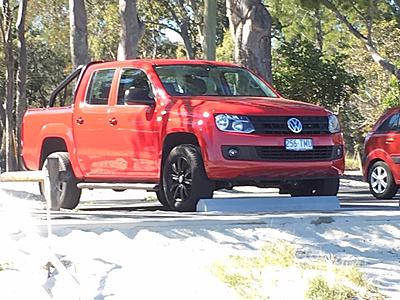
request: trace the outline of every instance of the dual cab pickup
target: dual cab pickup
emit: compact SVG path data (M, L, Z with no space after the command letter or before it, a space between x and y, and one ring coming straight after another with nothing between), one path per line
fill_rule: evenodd
M156 191L159 200L163 205L179 211L193 211L200 198L212 198L214 190L242 185L279 188L281 193L287 193L294 196L315 195L336 195L339 187L339 177L344 171L344 155L343 138L337 117L321 107L297 101L286 100L267 83L246 69L232 64L207 61L171 60L130 60L118 62L95 62L78 69L62 82L52 95L47 108L29 109L23 118L23 159L27 169L33 170L46 169L48 156L58 157L63 177L59 207L73 209L79 204L80 188L109 187L119 191L139 183Z

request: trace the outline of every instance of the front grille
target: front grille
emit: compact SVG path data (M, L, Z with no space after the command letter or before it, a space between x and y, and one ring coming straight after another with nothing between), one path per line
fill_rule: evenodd
M331 146L320 146L316 147L312 150L306 151L289 151L282 147L268 147L265 146L261 147L255 147L258 157L262 160L276 160L283 161L287 160L294 161L298 160L299 161L322 160L331 160L335 155L335 147Z
M255 133L266 134L292 134L287 125L287 122L292 116L251 116L247 118L249 118L255 128ZM297 134L324 134L329 133L328 126L328 118L321 116L294 116L296 118L300 120L303 126L303 131Z

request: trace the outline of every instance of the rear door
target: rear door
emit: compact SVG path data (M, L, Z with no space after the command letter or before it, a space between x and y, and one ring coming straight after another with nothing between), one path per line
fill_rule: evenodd
M117 70L114 67L109 69L99 69L92 72L86 91L84 101L79 101L75 107L73 120L74 124L74 136L76 147L76 153L79 165L84 177L89 177L91 178L108 176L114 173L118 168L118 162L114 161L114 156L110 151L110 144L115 143L110 130L112 126L109 119L109 113L112 91L115 87L114 78Z

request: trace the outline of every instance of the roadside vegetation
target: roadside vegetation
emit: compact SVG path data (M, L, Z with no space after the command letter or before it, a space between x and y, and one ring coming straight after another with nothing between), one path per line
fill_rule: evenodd
M346 170L350 170L354 171L356 170L360 170L361 164L359 157L357 153L347 153L346 155L345 162L345 166Z
M8 266L8 263L0 262L0 271L1 271L5 270Z
M381 300L385 298L372 283L368 281L356 265L336 261L334 257L314 259L306 258L299 258L298 252L295 246L285 241L280 241L266 244L257 255L252 257L244 256L230 256L225 262L216 262L212 268L214 274L223 282L236 291L240 298L245 300L286 299L329 300L348 300L352 299L365 300Z

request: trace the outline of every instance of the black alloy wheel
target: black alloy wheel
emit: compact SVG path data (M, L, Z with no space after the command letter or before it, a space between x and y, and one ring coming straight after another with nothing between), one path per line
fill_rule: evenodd
M186 145L179 145L172 149L164 163L162 186L166 200L167 200L171 208L180 211L195 211L198 201L203 198L212 198L214 187L214 185L212 181L208 179L205 170L199 147L185 144Z

